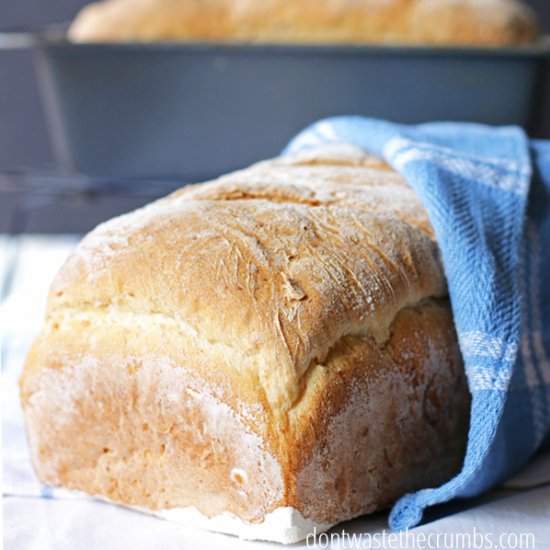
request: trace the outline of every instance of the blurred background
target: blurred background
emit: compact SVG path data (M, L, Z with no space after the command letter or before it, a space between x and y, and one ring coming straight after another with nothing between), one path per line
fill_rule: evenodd
M0 50L0 232L83 232L102 220L121 212L126 211L170 190L176 183L153 187L147 185L117 186L109 182L96 182L92 188L87 180L71 181L60 178L55 174L54 154L48 135L42 102L39 92L31 52L23 50ZM0 29L32 29L51 23L70 21L87 0L0 0ZM539 17L544 32L550 33L550 2L546 0L527 0ZM550 105L540 115L542 122L539 126L538 137L550 137ZM550 74L547 74L546 91L550 91ZM54 169L53 176L47 171Z
M41 166L53 162L53 155L48 139L43 111L38 91L30 53L22 51L0 52L0 170L4 169ZM80 8L89 2L84 0L0 0L0 28L41 26L53 22L62 22L71 20ZM550 0L528 0L529 4L536 10L546 33L550 33ZM545 112L545 133L550 136L550 116Z

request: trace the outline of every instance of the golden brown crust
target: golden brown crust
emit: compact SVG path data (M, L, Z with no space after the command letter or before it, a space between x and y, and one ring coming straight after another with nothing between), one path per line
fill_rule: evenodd
M527 6L516 0L293 0L191 0L105 0L88 6L78 15L69 32L70 39L77 42L116 41L171 41L175 40L229 42L322 43L485 44L490 45L516 44L534 41L538 35L535 17Z
M20 386L33 458L40 479L121 502L153 509L194 506L210 517L227 510L243 519L257 521L279 506L293 506L309 519L332 523L383 507L405 491L448 478L460 466L467 427L468 396L438 252L426 213L407 184L383 164L358 149L339 147L267 162L202 185L185 188L145 208L103 224L85 238L66 263L51 288L45 327L28 356Z
M390 340L381 348L368 338L346 337L331 352L322 368L311 376L307 388L307 395L292 414L292 432L298 434L293 444L288 445L289 473L298 472L294 484L289 483L287 491L288 501L308 517L327 522L351 518L388 507L402 494L447 481L461 466L465 445L469 402L459 349L454 343L455 333L448 302L428 300L417 306L403 309L393 322Z
M232 388L215 386L202 377L198 362L186 366L177 343L183 337L177 329L163 322L105 315L73 317L72 321L48 327L36 342L27 361L27 371L22 384L28 433L36 471L43 481L103 497L119 503L157 510L193 506L209 517L228 512L248 521L258 521L279 506L293 506L307 518L333 523L389 506L402 493L444 481L459 469L463 455L468 413L467 392L448 303L430 301L401 311L393 325L391 338L382 349L369 338L346 336L333 348L321 367L316 365L307 375L307 387L298 406L291 409L287 422L274 422L263 405L243 402L238 391L239 379ZM29 373L29 365L41 366Z

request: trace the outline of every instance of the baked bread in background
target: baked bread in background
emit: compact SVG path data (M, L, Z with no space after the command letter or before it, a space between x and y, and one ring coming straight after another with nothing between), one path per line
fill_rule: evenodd
M189 41L335 44L339 43L360 44L369 43L398 44L462 44L505 45L532 42L537 38L537 27L534 15L529 8L518 0L174 0L104 0L85 7L77 16L69 31L69 38L74 42L143 41Z
M389 507L399 496L419 488L443 483L461 468L468 425L469 397L437 245L425 210L405 181L382 162L354 146L334 146L264 162L204 184L185 187L164 199L103 224L86 236L64 265L50 289L45 325L28 355L21 381L21 393L34 468L41 480L188 523L247 537L291 543L346 519Z

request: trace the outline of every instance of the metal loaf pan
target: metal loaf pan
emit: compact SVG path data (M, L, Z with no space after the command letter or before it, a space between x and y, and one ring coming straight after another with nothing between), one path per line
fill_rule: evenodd
M232 45L176 43L132 44L71 44L63 32L49 30L21 37L35 50L36 64L56 154L62 166L70 171L99 176L176 178L191 181L205 179L279 153L292 136L311 122L331 115L358 114L409 123L437 120L472 121L491 124L519 124L535 135L544 97L543 84L550 47L545 39L536 45L508 48L357 46Z

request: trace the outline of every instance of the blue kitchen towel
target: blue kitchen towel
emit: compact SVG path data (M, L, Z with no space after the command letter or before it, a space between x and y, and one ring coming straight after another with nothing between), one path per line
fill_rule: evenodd
M406 179L418 194L429 214L441 250L456 327L472 399L467 451L461 472L445 484L406 495L396 503L390 515L390 526L395 529L409 528L419 523L425 508L455 498L477 495L498 483L518 469L538 450L550 442L550 142L530 142L522 130L515 127L494 128L475 124L453 123L433 123L416 126L408 126L359 117L338 117L321 121L306 129L290 142L284 153L292 153L315 145L346 142L364 148L383 158Z

